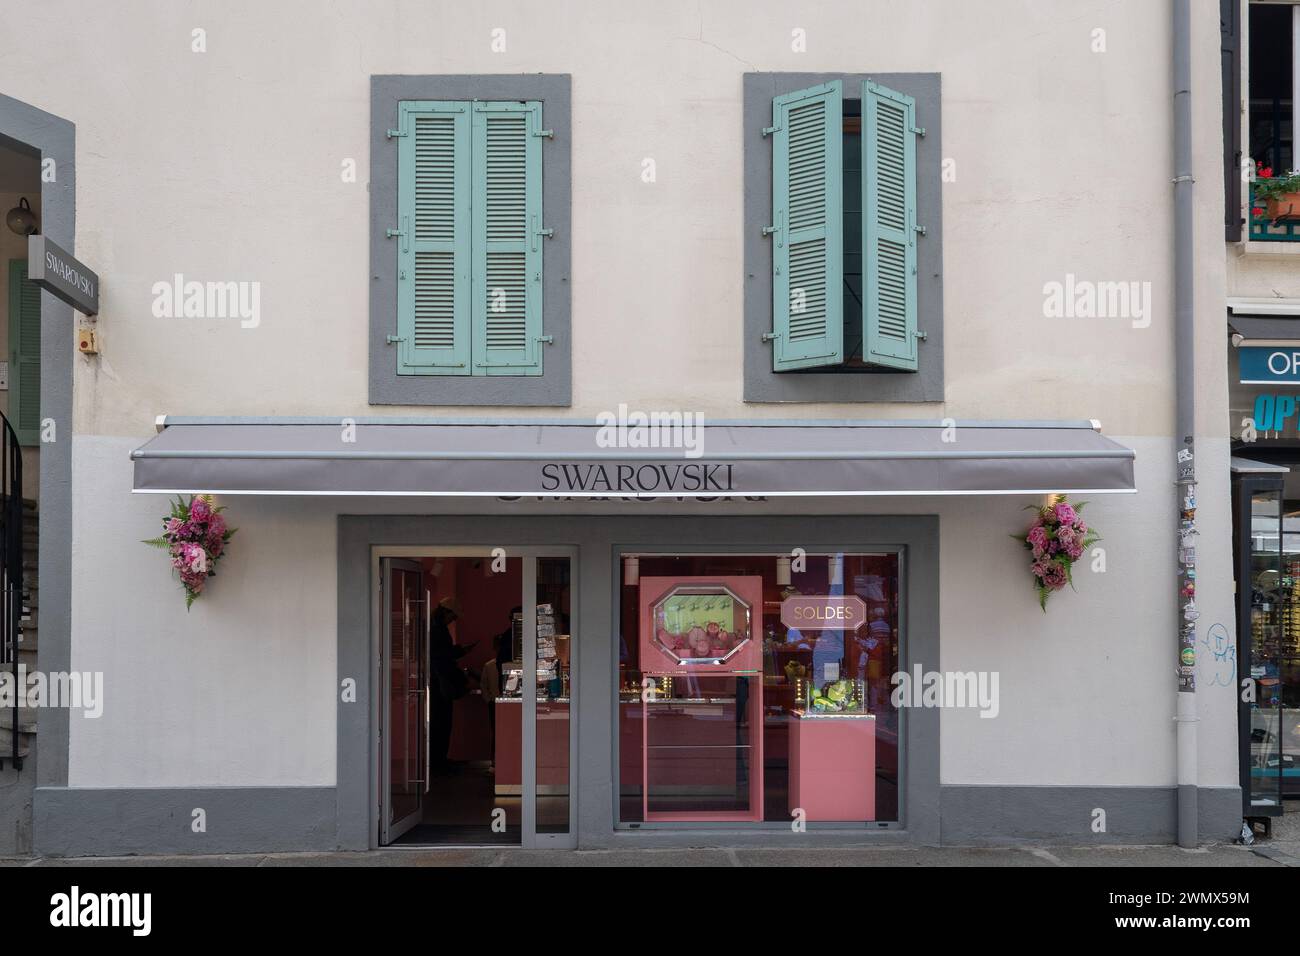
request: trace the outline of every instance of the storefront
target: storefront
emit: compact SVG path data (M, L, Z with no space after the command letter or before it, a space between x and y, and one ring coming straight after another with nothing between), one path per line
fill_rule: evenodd
M1242 686L1239 720L1239 756L1244 816L1268 824L1285 810L1284 800L1300 795L1300 436L1296 428L1296 392L1300 379L1293 359L1300 351L1293 306L1240 302L1228 315L1234 346L1230 351L1230 411L1234 437L1232 466L1234 551L1237 586L1237 673Z
M796 832L812 846L855 840L940 841L939 710L898 706L895 675L939 669L939 517L845 514L844 497L1095 494L1133 491L1132 452L1102 437L1091 424L1002 423L958 425L903 423L738 424L710 426L698 458L670 449L601 448L591 424L568 422L473 425L367 422L340 448L337 423L243 423L171 420L158 438L134 454L136 491L485 499L481 514L341 514L338 520L338 835L343 847L443 843L539 846L684 845L707 834L759 845ZM663 500L697 502L699 516L654 514ZM581 513L584 505L624 502L623 514ZM537 513L537 502L560 502L578 515Z

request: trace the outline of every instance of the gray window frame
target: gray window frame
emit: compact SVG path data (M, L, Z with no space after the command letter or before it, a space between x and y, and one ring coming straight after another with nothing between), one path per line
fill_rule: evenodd
M746 73L743 78L743 125L744 193L743 216L744 242L743 397L746 402L943 402L944 398L943 351L941 73ZM843 83L844 99L857 99L863 80L869 79L915 98L918 124L927 131L917 142L917 207L919 223L927 229L918 246L918 330L926 336L919 344L918 371L879 370L774 372L771 343L762 339L772 328L772 241L761 233L771 214L772 178L772 141L761 133L771 122L773 97L839 79Z
M570 292L571 246L571 80L568 74L480 75L371 75L369 326L369 403L373 405L437 405L570 406L572 390ZM398 192L396 140L386 134L397 125L399 102L405 100L541 100L542 122L554 135L543 140L543 225L555 231L546 241L543 263L543 333L553 339L545 348L542 376L448 376L399 375L396 350L386 339L397 332L397 247L386 231L396 227Z

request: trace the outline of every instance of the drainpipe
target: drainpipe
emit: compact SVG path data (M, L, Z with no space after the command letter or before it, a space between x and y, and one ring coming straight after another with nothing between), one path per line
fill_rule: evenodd
M1191 19L1189 0L1173 0L1174 128L1174 318L1176 397L1176 499L1179 541L1177 613L1178 641L1177 682L1177 833L1179 847L1194 848L1198 843L1197 785L1198 781L1197 712L1195 690L1195 654L1196 636L1194 598L1196 572L1194 542L1195 492L1194 432L1195 416L1194 316L1193 305L1193 199L1191 113Z

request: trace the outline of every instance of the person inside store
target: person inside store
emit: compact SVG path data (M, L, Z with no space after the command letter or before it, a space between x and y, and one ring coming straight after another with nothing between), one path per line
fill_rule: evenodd
M460 617L460 604L453 596L441 599L432 614L429 637L430 677L429 757L431 769L436 772L448 772L455 767L448 759L455 701L465 696L469 689L468 676L459 662L478 642L462 646L456 644L449 627Z

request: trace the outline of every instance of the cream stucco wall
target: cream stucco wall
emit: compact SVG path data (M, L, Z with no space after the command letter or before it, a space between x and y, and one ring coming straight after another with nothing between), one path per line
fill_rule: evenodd
M356 415L411 412L367 406L369 75L384 73L570 73L573 85L573 406L564 412L583 419L616 405L701 411L708 417L1101 419L1106 433L1138 449L1139 494L1096 499L1090 513L1107 538L1108 573L1086 577L1043 616L1029 591L1023 554L1006 535L1022 524L1024 499L837 502L844 510L941 515L943 667L1002 671L1003 718L990 721L959 712L943 716L942 775L945 783L1173 784L1174 672L1171 52L1169 4L1070 0L751 2L386 2L330 5L211 2L96 6L52 0L39 5L3 3L0 90L77 123L77 253L102 274L101 356L76 359L73 666L108 673L105 717L72 719L69 781L75 786L334 783L335 503L240 499L230 505L241 539L211 593L188 614L162 557L135 543L155 532L161 499L130 495L129 450L149 438L155 414ZM748 71L939 71L943 89L943 151L956 173L943 191L946 401L927 405L745 405L741 400L741 75ZM1197 363L1202 622L1233 630L1226 450L1220 439L1227 399L1217 3L1194 0ZM261 282L261 324L153 318L151 287L178 272L190 279ZM1072 275L1092 282L1149 281L1155 297L1149 328L1125 319L1045 319L1043 285ZM1201 783L1235 783L1235 711L1229 690L1213 686L1202 654ZM427 511L427 503L386 501L371 510ZM827 504L782 502L764 508L826 510ZM206 53L191 52L193 29L206 30ZM807 52L791 51L792 30L806 30ZM655 159L657 181L641 181L643 159ZM505 29L506 52L492 53L493 29ZM345 161L357 162L357 182L341 179Z
M165 556L136 542L156 534L166 498L130 494L132 438L78 438L73 500L89 503L78 511L75 537L74 670L105 672L105 712L99 719L72 717L69 780L72 786L329 785L335 783L336 520L339 513L421 513L430 510L425 500L227 498L227 517L241 531L210 590L188 613ZM1024 498L952 499L793 499L717 504L439 500L439 512L525 514L803 514L850 513L939 514L941 546L940 629L942 670L999 672L1000 714L987 720L970 710L946 710L941 716L941 780L947 784L1171 786L1174 778L1174 608L1167 589L1175 574L1166 516L1175 508L1163 463L1172 448L1167 440L1124 436L1138 454L1137 494L1097 496L1088 505L1089 522L1105 536L1105 571L1081 564L1076 591L1055 596L1043 614L1029 585L1026 554L1008 535L1025 524ZM1236 729L1231 667L1200 648L1200 779L1204 786L1231 786L1236 778ZM1232 633L1229 551L1205 548L1198 581L1218 582L1199 597L1203 636L1216 623ZM1227 493L1226 441L1201 449L1211 475L1202 493ZM1202 519L1202 538L1227 540L1226 514ZM597 625L586 640L608 633Z
M103 274L102 356L77 361L77 431L143 436L156 414L366 414L369 75L377 73L565 72L573 76L573 413L585 417L623 401L645 408L693 407L715 418L790 414L789 408L741 403L741 74L753 70L939 71L943 76L943 153L954 161L956 178L944 187L947 399L943 406L799 406L800 415L1099 418L1113 434L1168 434L1171 426L1171 61L1167 4L1009 0L892 3L666 2L653 4L392 2L334 5L326 17L307 4L144 2L121 7L55 1L7 6L0 44L0 88L78 124L78 252ZM1196 0L1196 130L1197 222L1218 221L1218 14L1213 0ZM262 290L262 324L153 318L151 287L178 272L199 280L257 280ZM1143 330L1122 319L1044 319L1042 285L1069 274L1095 281L1150 281L1155 319ZM1223 252L1208 227L1198 248L1198 306L1222 308ZM1214 396L1224 380L1221 335L1203 341L1200 383ZM206 29L207 53L191 53L191 30ZM807 53L791 52L791 30L807 31ZM506 30L506 53L492 53L492 29ZM341 163L357 161L358 182L342 182ZM646 157L656 160L657 182L640 179ZM1097 29L1105 31L1105 52L1092 52Z

